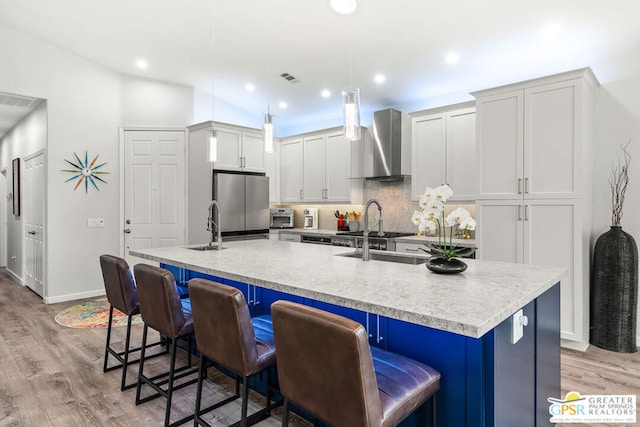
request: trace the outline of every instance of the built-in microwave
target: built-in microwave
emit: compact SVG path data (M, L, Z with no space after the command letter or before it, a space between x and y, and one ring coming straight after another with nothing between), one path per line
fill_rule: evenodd
M295 226L293 224L294 212L292 208L270 208L270 228L292 228Z

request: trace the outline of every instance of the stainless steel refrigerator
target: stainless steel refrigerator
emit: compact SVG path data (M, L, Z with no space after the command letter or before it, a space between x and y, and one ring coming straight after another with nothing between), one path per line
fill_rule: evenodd
M269 229L269 178L262 173L250 173L227 171L213 171L213 199L218 201L220 208L223 241L231 239L253 238L268 237Z

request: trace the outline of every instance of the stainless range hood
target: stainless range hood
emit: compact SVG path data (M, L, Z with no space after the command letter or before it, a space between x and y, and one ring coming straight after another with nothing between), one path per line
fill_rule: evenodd
M365 178L368 180L389 181L403 180L403 176L401 170L401 128L402 124L401 119L402 115L400 111L392 109L388 109L374 112L373 119L373 175Z

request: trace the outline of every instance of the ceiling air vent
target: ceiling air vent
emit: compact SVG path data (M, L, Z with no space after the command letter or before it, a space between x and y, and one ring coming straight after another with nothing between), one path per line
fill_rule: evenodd
M0 93L0 105L4 105L22 108L32 108L39 100L39 99L21 96L18 96L4 93Z
M283 72L280 76L286 80L291 83L298 83L299 81L296 77L290 74L285 72L284 74Z

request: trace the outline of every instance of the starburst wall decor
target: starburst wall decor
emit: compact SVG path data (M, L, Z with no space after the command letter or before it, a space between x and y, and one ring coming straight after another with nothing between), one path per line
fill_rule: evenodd
M73 173L74 175L65 181L66 182L77 180L74 191L84 182L85 192L88 193L89 183L98 191L100 190L96 181L106 184L108 183L99 176L101 175L110 174L107 172L98 170L107 164L106 162L98 164L96 164L99 156L97 154L89 164L88 152L85 151L84 163L75 152L73 154L76 162L70 161L65 159L65 161L75 169L64 169L63 172Z

